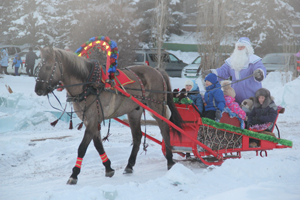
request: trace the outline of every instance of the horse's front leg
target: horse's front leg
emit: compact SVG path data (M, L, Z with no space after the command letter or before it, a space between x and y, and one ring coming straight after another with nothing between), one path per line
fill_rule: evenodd
M77 177L80 172L81 168L82 161L87 149L87 148L93 137L92 132L87 129L89 128L86 128L84 136L82 141L80 145L79 144L77 160L75 166L73 167L73 171L68 181L67 180L67 184L71 184L72 185L77 184L78 178L79 177Z
M108 158L104 150L103 145L101 141L100 134L98 134L93 137L93 139L94 145L98 152L102 160L103 164L105 167L105 176L108 177L112 177L114 175L115 171L115 170L111 168L111 162Z

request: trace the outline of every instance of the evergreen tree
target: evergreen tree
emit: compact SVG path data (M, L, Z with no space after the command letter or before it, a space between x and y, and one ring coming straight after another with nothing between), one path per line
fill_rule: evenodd
M74 16L74 20L77 23L71 27L70 38L72 39L72 43L71 47L75 50L83 43L88 40L92 37L99 36L108 36L112 40L113 40L117 43L119 51L119 58L118 67L121 68L127 66L133 62L134 50L137 46L137 44L134 27L131 23L132 21L132 17L129 11L130 7L128 3L120 1L121 2L99 2L91 1L90 4L82 5L81 10L77 12ZM105 58L99 53L95 52L95 58L100 58L100 60L105 62Z
M243 2L239 1L235 1L235 2L239 8L240 13L236 13L245 19L237 22L238 24L236 28L238 37L245 36L249 37L251 41L256 47L256 53L261 55L272 52L276 52L281 51L278 45L291 44L295 43L298 40L295 36L294 31L292 25L293 21L300 19L300 15L296 12L294 8L288 4L288 0L248 0Z

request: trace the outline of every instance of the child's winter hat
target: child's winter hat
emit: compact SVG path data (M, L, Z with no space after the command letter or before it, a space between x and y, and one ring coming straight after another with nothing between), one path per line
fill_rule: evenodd
M235 91L231 86L231 81L225 80L221 82L221 87L222 85L224 95L231 96L229 97L235 98L236 94Z
M256 91L255 96L254 103L254 107L260 107L261 105L258 100L259 95L260 96L264 96L265 98L265 99L262 105L262 108L266 108L272 101L272 100L269 90L268 90L264 88L260 88L260 89Z
M208 74L205 78L205 82L207 80L208 81L212 83L212 84L216 84L217 82L217 78L216 74L212 73Z
M185 86L189 85L193 87L194 85L193 81L192 80L188 80L185 82Z

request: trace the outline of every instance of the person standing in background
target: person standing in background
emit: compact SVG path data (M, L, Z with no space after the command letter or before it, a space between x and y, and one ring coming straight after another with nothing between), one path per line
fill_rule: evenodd
M1 52L1 57L0 64L1 68L0 69L0 73L3 74L3 73L8 74L7 70L8 64L8 54L5 49L2 49Z
M29 76L33 76L33 72L35 63L35 60L38 59L37 55L33 52L33 48L31 47L30 46L29 51L26 55L26 59L25 63L26 71Z
M15 65L15 76L19 76L18 72L20 65L22 69L23 67L23 62L19 55L17 54L16 54L14 59L13 62L12 68L14 68Z

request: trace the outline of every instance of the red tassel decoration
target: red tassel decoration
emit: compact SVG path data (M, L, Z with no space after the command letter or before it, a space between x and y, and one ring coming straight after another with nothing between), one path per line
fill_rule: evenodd
M83 126L83 122L81 122L78 127L78 128L76 129L81 130L82 126Z
M98 123L98 131L100 131L101 127L100 123Z
M51 127L52 125L54 128L57 123L59 119L57 119L57 120L51 123Z
M106 43L107 42L111 41L110 40L110 39L107 35L105 38Z
M70 120L69 129L73 129L73 125L72 120Z

